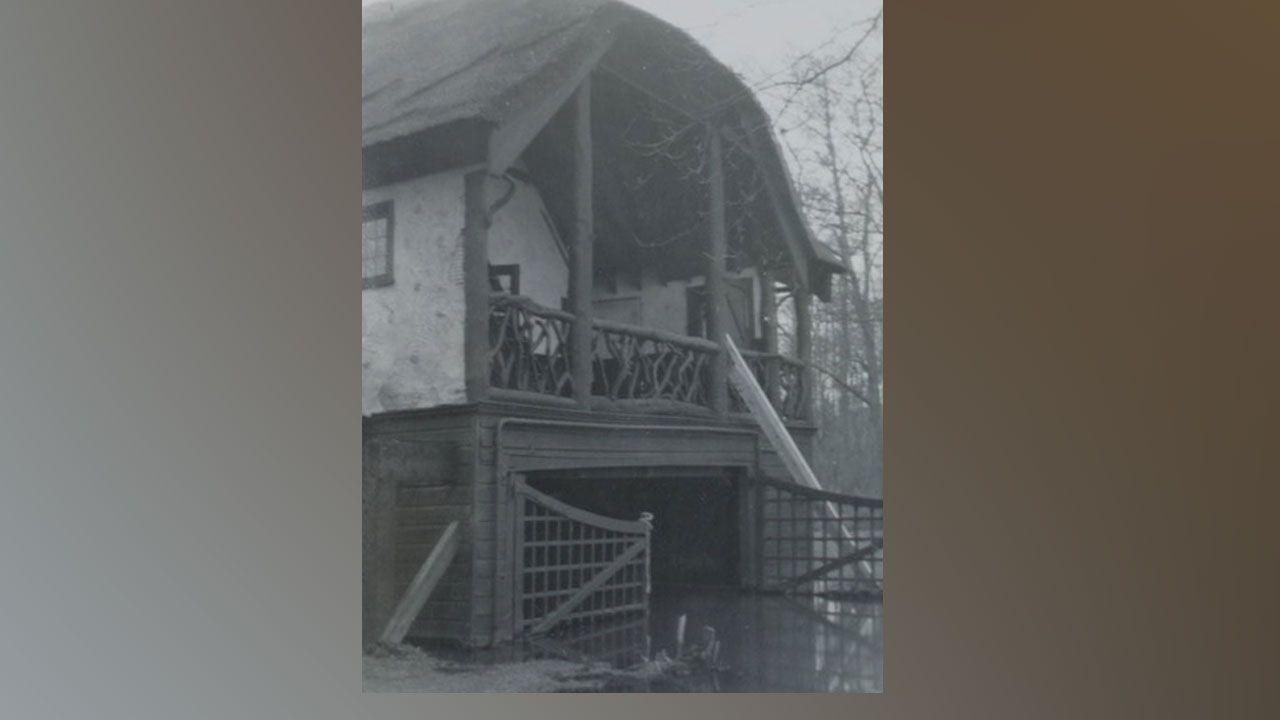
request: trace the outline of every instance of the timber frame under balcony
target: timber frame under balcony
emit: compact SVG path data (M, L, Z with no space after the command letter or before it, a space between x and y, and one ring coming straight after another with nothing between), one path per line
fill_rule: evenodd
M690 413L715 413L712 369L724 348L706 339L677 335L659 330L594 319L591 328L591 373L585 383L589 391L587 407L597 409L663 410ZM577 391L583 381L575 375L571 355L576 328L574 314L541 306L527 298L495 293L490 298L488 361L489 373L488 393L491 398L578 405ZM808 420L804 366L800 361L775 353L742 351L745 360L784 421L801 422ZM729 413L747 413L745 403L731 392Z

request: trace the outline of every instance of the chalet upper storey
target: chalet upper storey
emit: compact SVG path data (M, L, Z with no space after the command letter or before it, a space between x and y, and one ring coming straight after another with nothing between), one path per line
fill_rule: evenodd
M732 336L787 419L807 420L810 297L826 297L839 262L807 229L768 120L750 88L683 32L639 10L612 0L447 0L367 8L363 26L363 414L499 399L662 412L732 413L738 403L728 390L722 338ZM792 302L795 359L778 354L778 305Z

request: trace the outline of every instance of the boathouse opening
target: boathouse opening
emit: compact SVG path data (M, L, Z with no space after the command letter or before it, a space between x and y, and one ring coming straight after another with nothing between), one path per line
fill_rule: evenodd
M529 485L563 502L599 515L632 521L645 512L652 513L650 576L655 592L678 588L709 587L738 587L742 584L741 557L742 479L733 471L711 468L680 470L665 468L602 471L550 472L530 474Z

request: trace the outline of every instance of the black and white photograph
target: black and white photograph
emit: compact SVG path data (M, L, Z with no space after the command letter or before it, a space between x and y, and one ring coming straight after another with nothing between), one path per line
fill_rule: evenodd
M630 0L366 0L362 7L362 684L365 692L882 692L886 596L883 446L884 190L883 15L879 0Z
M806 0L61 0L0 3L0 720L455 719L540 720L932 720L1280 719L1280 325L1279 321L1280 2L1168 0L967 3Z

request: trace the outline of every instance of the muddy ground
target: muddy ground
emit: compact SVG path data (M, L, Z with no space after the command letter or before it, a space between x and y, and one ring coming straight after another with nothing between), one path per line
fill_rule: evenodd
M379 648L363 656L363 691L368 692L422 692L469 693L492 692L574 693L591 692L697 692L699 683L690 684L687 669L683 663L652 663L630 670L616 670L605 664L554 659L543 659L504 663L468 663L440 658L413 647L399 646L393 649Z
M594 670L591 666L562 660L544 660L492 665L473 665L437 658L417 649L408 648L394 653L366 654L363 659L363 688L365 692L447 692L466 693L489 692L540 692L581 691L594 689L592 681L574 680L575 676L588 675Z

